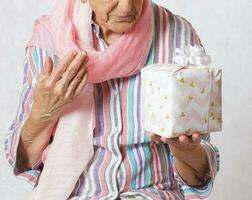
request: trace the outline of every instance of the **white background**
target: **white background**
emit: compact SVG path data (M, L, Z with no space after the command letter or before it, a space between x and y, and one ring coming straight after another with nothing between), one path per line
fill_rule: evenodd
M212 133L212 142L219 148L221 156L221 167L214 186L213 192L210 199L215 200L248 200L252 198L252 181L250 180L252 177L252 107L252 79L252 33L252 27L250 19L252 19L252 0L227 0L223 1L215 0L161 0L158 2L175 13L181 15L189 20L193 25L197 31L208 54L212 55L213 65L214 66L223 68L223 105L224 125L222 133ZM22 64L24 55L24 48L26 41L30 38L33 24L35 18L42 14L48 14L54 4L55 0L35 0L31 1L19 0L1 0L0 7L0 25L1 29L0 46L1 59L0 60L0 110L0 200L22 200L31 187L28 183L14 177L11 169L4 156L3 147L3 140L8 128L14 117L17 107L19 95L21 91L23 68Z

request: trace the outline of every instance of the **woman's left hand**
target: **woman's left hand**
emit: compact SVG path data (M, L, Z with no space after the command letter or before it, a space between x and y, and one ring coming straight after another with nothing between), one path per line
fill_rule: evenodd
M155 134L150 134L151 139L157 142L157 143L162 142L169 144L170 153L174 154L176 168L187 184L193 186L197 186L202 181L209 170L209 165L207 159L207 155L205 150L201 144L202 137L200 133L193 133L190 137L185 134L181 135L176 138L165 138Z
M190 152L196 150L200 145L202 138L201 134L197 133L194 133L190 136L185 135L187 134L183 134L176 138L168 138L162 137L158 135L154 134L149 134L151 139L158 143L163 142L168 144L170 148L170 149L175 156L179 156L180 153Z

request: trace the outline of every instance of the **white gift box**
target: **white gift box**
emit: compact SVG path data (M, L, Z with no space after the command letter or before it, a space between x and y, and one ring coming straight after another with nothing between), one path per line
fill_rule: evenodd
M222 69L214 69L205 65L199 65L197 66L189 64L185 66L178 64L152 64L154 65L147 66L141 70L141 80L142 84L141 95L141 107L143 128L147 132L156 134L168 138L177 137L181 134L191 135L194 131L203 134L222 130L222 106L221 89Z

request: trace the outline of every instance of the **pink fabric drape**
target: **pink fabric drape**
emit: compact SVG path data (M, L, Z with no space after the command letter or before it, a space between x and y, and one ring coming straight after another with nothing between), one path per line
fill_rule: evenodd
M87 51L89 59L87 64L88 82L81 94L62 115L59 120L54 136L52 144L44 151L43 155L44 167L41 173L38 184L26 198L30 200L38 200L42 199L53 200L58 199L62 200L68 198L72 191L81 173L86 170L88 163L92 157L93 153L93 132L95 125L94 98L93 97L93 84L115 78L130 76L139 72L145 63L151 46L154 26L152 6L150 0L144 0L142 13L140 18L130 31L123 34L118 41L111 45L103 52L99 52L93 49L92 44L91 17L93 12L88 3L84 4L79 0L61 0L55 7L51 15L38 18L35 23L33 35L27 46L36 46L50 50L60 58L71 50L83 51Z

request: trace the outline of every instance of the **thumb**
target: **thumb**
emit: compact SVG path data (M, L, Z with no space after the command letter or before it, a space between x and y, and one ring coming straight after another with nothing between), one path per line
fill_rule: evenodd
M52 73L53 67L53 62L50 56L46 56L45 61L44 68L43 66L43 71L42 72L49 75Z

